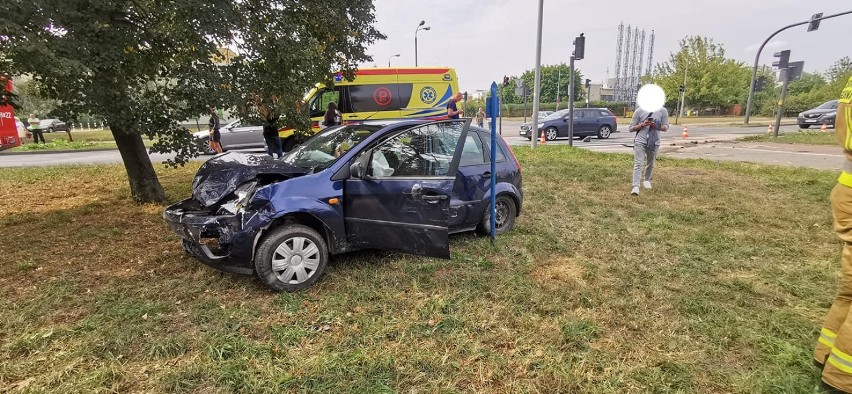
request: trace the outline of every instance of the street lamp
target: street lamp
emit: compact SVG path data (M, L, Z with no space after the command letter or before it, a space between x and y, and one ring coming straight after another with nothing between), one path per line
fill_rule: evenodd
M427 30L427 31L431 29L431 27L427 26L424 27L425 21L421 20L415 32L415 64L416 68L418 65L418 61L417 40L417 33L421 30Z
M388 62L388 67L391 67L391 59L395 57L399 57L402 55L398 54L395 54L397 55L393 55L389 57Z

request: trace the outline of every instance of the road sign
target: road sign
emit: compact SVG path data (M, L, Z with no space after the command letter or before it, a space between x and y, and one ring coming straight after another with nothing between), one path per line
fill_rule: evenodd
M788 81L796 81L801 79L802 74L804 65L804 61L799 61L795 62L789 62L788 67Z

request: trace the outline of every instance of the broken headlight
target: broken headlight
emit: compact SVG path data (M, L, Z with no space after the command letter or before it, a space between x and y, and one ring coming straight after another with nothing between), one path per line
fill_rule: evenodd
M256 182L247 182L236 189L233 193L233 198L227 202L221 205L217 213L218 214L235 214L243 210L253 196L256 186Z

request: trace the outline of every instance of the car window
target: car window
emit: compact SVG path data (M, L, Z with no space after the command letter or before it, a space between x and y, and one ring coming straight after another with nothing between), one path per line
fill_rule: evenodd
M824 103L816 108L819 109L836 109L838 105L839 104L835 101L831 101Z
M311 117L322 116L327 109L329 103L334 102L339 109L340 107L340 87L335 87L337 88L319 90L312 100L309 105Z
M462 151L459 166L466 166L479 165L485 163L485 157L482 142L478 134L476 133L470 133L466 136Z
M599 116L603 117L607 117L611 115L606 111L600 111Z
M486 155L486 160L488 161L490 157L491 148L490 141L490 137L487 132L479 133L479 134L483 143L483 147L485 151ZM506 157L499 143L497 145L496 154L497 162L502 162L506 160Z
M453 158L463 127L463 122L429 124L405 131L384 142L373 151L369 172L374 178L399 177L421 177L444 176L448 175L450 164Z
M328 167L341 156L375 132L382 126L368 125L349 125L351 126L332 127L324 130L285 155L282 160L286 163L313 171L319 171Z

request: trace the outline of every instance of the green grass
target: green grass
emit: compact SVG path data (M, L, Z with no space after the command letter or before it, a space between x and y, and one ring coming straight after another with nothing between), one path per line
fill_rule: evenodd
M90 130L88 131L72 131L73 143L68 140L68 134L64 132L44 133L46 144L40 144L28 143L18 147L8 150L11 152L33 152L56 151L71 151L101 149L116 149L116 145L113 136L109 130ZM143 142L147 148L151 146L156 142L149 139L143 135Z
M797 133L781 133L777 138L768 134L742 137L737 141L752 142L770 142L790 144L828 145L836 145L837 143L833 129L828 132L814 131L805 131L801 130Z
M162 206L132 204L121 166L77 166L0 170L0 197L15 202L0 206L0 232L3 236L0 270L0 391L13 387L32 392L269 392L580 392L811 393L819 380L809 356L838 281L840 245L832 231L828 198L836 173L748 164L660 159L654 190L632 199L628 194L632 156L603 154L549 145L535 150L516 149L523 167L525 202L515 229L491 246L487 239L468 234L451 237L452 260L362 251L333 258L324 277L310 290L294 294L272 294L251 277L219 273L186 256L161 217ZM188 196L195 164L179 169L157 168L170 200Z

